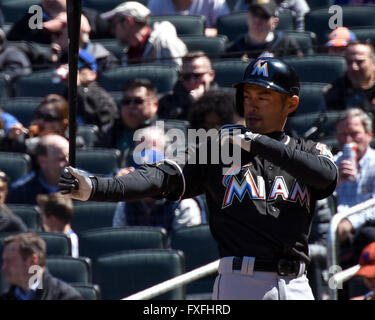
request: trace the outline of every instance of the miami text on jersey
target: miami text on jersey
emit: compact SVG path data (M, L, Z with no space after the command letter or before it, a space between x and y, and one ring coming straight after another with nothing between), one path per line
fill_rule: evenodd
M236 196L241 203L246 194L252 199L266 200L265 182L262 176L257 176L256 182L250 171L248 169L240 182L237 177L233 175L227 175L223 181L226 189L223 201L222 208L225 208L231 205L235 196ZM300 184L295 180L290 193L283 176L276 176L272 184L267 200L269 201L276 200L279 196L283 200L296 203L298 201L302 207L304 204L309 211L310 205L310 194L306 186L302 188Z

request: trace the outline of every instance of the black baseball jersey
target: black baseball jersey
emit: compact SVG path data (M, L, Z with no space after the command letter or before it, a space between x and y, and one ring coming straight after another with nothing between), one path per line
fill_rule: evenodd
M326 146L320 143L292 138L281 132L268 135L261 135L251 142L251 152L242 150L240 166L232 168L221 161L212 161L210 143L200 145L196 148L190 150L187 163L182 166L165 162L145 166L125 176L113 179L103 178L95 178L94 189L90 200L111 201L138 199L145 196L164 197L174 200L181 198L189 198L205 192L209 211L209 223L212 234L218 244L220 256L252 256L263 259L296 258L309 262L308 253L308 238L316 200L330 196L336 187L337 169ZM201 164L198 159L203 149L209 153L206 163ZM190 161L195 157L196 161Z

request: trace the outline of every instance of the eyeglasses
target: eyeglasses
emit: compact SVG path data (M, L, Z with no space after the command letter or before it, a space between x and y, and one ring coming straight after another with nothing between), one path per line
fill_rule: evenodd
M124 97L121 102L123 106L124 105L129 105L134 103L135 104L139 105L144 103L145 101L145 100L139 97Z
M190 81L191 79L196 80L200 78L205 74L209 72L204 72L202 73L181 73L181 77L183 80L184 81Z

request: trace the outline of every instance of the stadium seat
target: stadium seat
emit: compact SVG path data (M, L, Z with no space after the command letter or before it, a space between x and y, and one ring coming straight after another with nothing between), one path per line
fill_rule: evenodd
M36 71L31 74L27 76L21 77L15 80L14 83L15 96L20 97L43 97L49 94L54 93L62 95L66 89L66 87L63 83L59 82L57 83L53 82L54 70L49 70L45 71Z
M171 233L171 248L174 249L183 251L185 257L186 273L196 268L200 267L216 260L219 258L218 248L216 243L212 236L208 225L201 225L197 226L189 227L179 229ZM211 297L216 274L208 277L195 281L187 285L186 289L187 299L191 296L202 294Z
M315 54L316 42L316 35L312 32L307 31L303 32L291 31L285 31L283 32L291 38L295 39L302 51L305 56L307 55L311 55Z
M155 15L151 17L151 26L156 22L164 21L168 21L174 25L178 36L189 35L199 35L203 36L205 27L205 16L181 15Z
M71 283L70 285L76 289L81 295L84 299L85 300L101 300L101 293L99 285L95 284L91 284Z
M364 42L369 42L373 44L371 45L375 45L375 26L374 26L370 28L363 27L359 28L351 28L351 31L356 35L357 39Z
M156 86L158 93L167 93L172 91L173 87L177 80L178 76L177 70L173 67L152 65L146 66L136 65L138 66L129 66L112 69L104 71L99 78L98 81L101 86L108 91L122 91L124 83L128 80L136 78L144 78L148 79Z
M10 152L0 152L0 170L4 171L8 175L10 179L10 183L12 183L31 172L32 165L32 161L29 155L24 153Z
M8 208L16 215L20 217L29 229L31 231L40 231L41 225L41 216L39 211L36 206L32 205L20 204L7 204Z
M33 116L34 111L42 100L42 97L16 97L0 100L0 108L16 117L25 127L29 126Z
M233 12L234 7L237 1L238 0L226 0L227 5L230 11Z
M123 54L124 47L120 45L118 40L114 38L107 38L105 39L93 39L92 42L94 43L98 43L105 47L106 49L112 53L120 60Z
M247 33L248 29L247 20L247 12L236 12L230 14L218 17L216 27L217 25L218 34L227 36L229 41L232 41L240 35ZM285 9L281 11L279 16L280 20L276 30L295 30L293 13L289 9Z
M325 83L319 83L301 82L300 85L301 90L300 95L299 105L297 110L296 115L298 115L317 112L324 111L325 102L324 99L323 88L329 84Z
M98 267L96 272L94 269L94 276L93 281L101 287L102 300L117 300L123 298L180 275L184 272L184 264L183 253L179 251L167 249L149 249L145 250L140 250L128 251L102 256L98 259ZM184 299L184 292L183 287L180 287L153 299L170 300L180 300Z
M324 138L335 137L335 124L338 117L340 113L339 111L328 111L326 112L320 112L305 114L297 115L293 117L289 117L286 124L285 129L286 132L295 137L309 138L310 140L320 141Z
M87 257L82 257L74 258L70 256L48 256L46 261L47 267L50 273L55 277L64 281L68 283L77 283L88 284L92 283L92 269L91 260Z
M283 58L284 61L294 67L298 75L301 82L315 82L330 83L332 82L344 74L346 70L346 62L344 57L340 56L318 55L314 55L312 56L307 56L302 58L294 57L287 57Z
M335 0L307 0L307 2L310 8L310 10L312 10L323 7L327 8L331 6L335 3Z
M36 233L41 237L41 238L45 240L47 247L47 256L55 256L53 255L64 256L71 255L71 243L70 238L66 235L62 233L54 232L44 232L40 231Z
M349 28L349 29L354 27L375 26L375 6L359 5L350 5L346 6L341 6L342 9L343 25ZM305 19L305 30L314 32L317 36L317 40L320 45L324 44L327 40L327 35L333 30L330 30L329 23L330 18L334 16L334 13L329 13L328 7L311 10L311 11L306 14Z
M9 95L9 89L8 84L6 80L4 78L0 77L0 99L4 99L8 97Z
M119 168L119 164L121 152L117 149L101 148L85 148L81 149L76 149L76 167L87 171L92 174L97 175L104 175L102 176L113 175Z
M217 82L219 86L223 87L227 87L231 88L234 82L241 81L244 72L246 68L250 61L249 62L245 62L238 59L234 60L228 60L214 61L212 63L212 67L215 71L215 82Z
M117 6L118 5L124 2L124 0L85 0L84 3L84 7L91 8L96 10L102 13L111 10ZM142 3L145 5L147 5L148 0L138 0L136 1Z
M85 147L94 147L96 142L97 142L99 133L99 129L97 125L89 124L81 124L77 126L77 136L81 136L84 142Z
M80 255L90 257L93 263L95 269L97 259L99 256L112 253L128 250L145 249L161 249L166 248L167 238L167 234L165 229L157 227L152 227L141 226L137 227L115 228L103 228L85 231L79 234L80 244Z
M113 218L117 203L113 202L101 202L89 201L85 202L75 201L74 204L74 214L71 225L74 231L79 234L84 231L94 229L105 227L111 227L113 222Z
M185 43L189 51L197 51L199 50L204 52L212 59L218 57L221 53L225 52L226 46L228 39L225 35L219 35L215 37L195 36L180 36L181 40Z
M32 5L38 4L38 1L32 0L3 0L1 1L0 2L0 8L3 12L4 18L7 23L13 23L15 22L24 16Z

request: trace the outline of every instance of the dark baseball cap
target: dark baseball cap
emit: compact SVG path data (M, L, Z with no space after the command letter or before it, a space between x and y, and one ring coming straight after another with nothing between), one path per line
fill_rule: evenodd
M251 0L248 9L248 11L252 12L256 9L259 8L263 10L269 17L278 15L278 7L279 7L276 1L274 0Z

